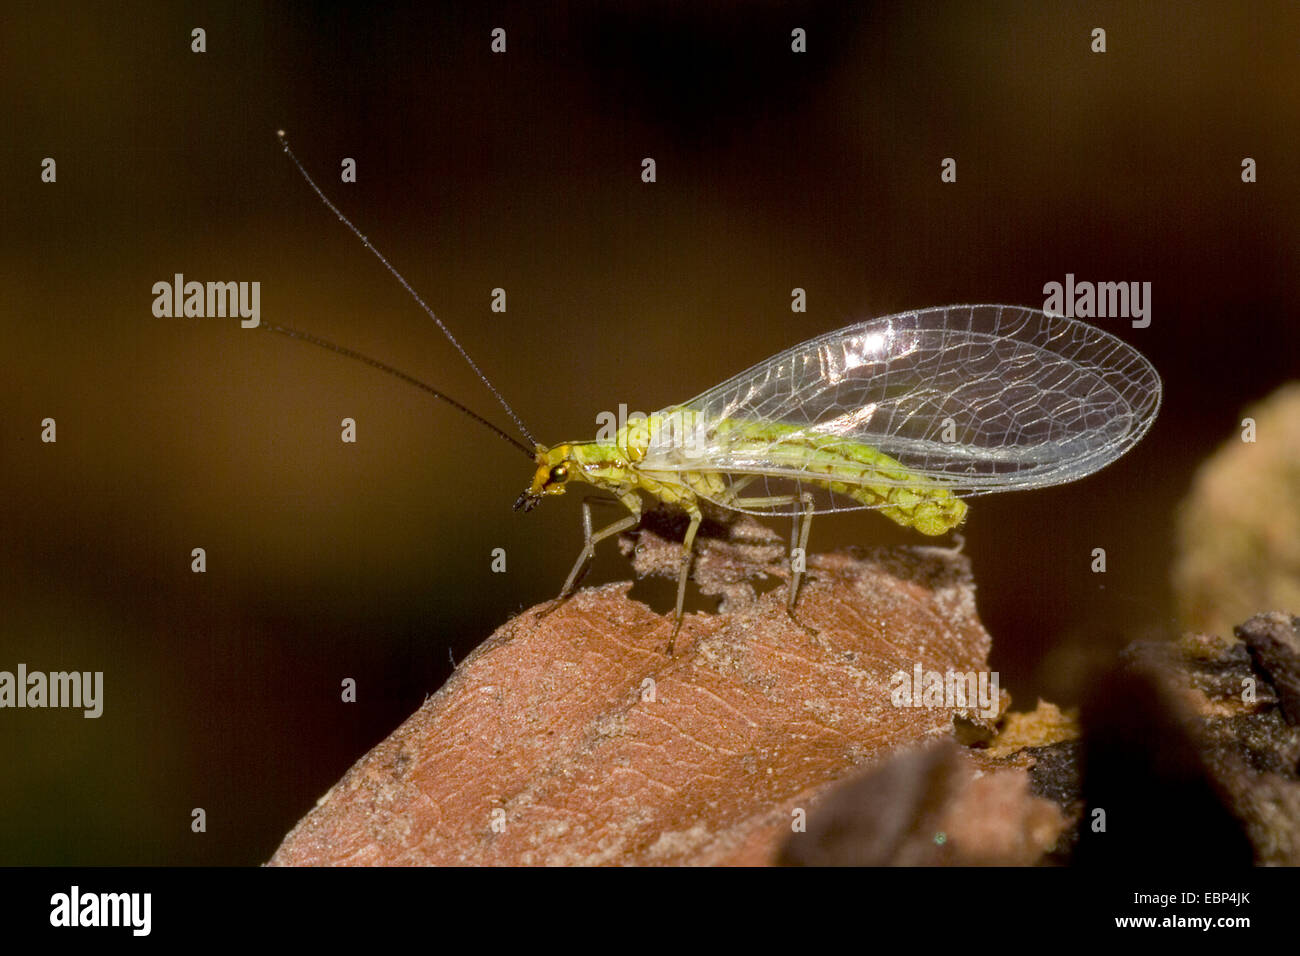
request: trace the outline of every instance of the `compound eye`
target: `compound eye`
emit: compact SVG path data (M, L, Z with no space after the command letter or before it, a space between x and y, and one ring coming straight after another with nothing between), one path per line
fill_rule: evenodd
M552 468L549 474L548 483L562 483L567 480L568 474L568 469L566 465L560 464Z

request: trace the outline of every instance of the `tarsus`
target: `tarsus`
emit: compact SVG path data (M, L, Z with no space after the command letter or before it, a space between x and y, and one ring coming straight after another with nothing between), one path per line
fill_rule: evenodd
M283 149L303 177L324 204L380 261L439 328L508 414L530 446L536 447L537 442L513 410L448 329L421 297L387 259L334 204L312 178L290 147L284 131L280 129L277 134ZM500 432L479 416L426 385L378 362L304 334L278 330L331 349L342 354L351 355L407 380L444 399L481 422ZM529 458L534 455L530 449Z

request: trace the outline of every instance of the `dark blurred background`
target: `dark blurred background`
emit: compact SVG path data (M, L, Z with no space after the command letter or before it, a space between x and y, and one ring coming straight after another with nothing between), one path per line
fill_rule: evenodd
M524 518L509 509L531 469L501 442L413 390L358 364L220 319L155 319L151 285L172 278L261 281L263 321L299 326L389 361L509 424L428 319L313 196L276 146L280 126L318 179L438 311L543 442L592 437L600 410L652 410L687 398L796 342L869 316L961 301L1041 305L1050 280L1151 281L1153 323L1100 322L1150 356L1165 380L1165 403L1151 435L1115 466L1072 486L975 500L965 534L1002 684L1025 707L1039 694L1072 705L1088 666L1132 637L1174 632L1168 581L1175 509L1199 461L1237 429L1243 407L1297 374L1300 224L1298 6L1292 4L489 4L389 8L205 3L11 6L0 42L3 347L0 351L0 669L104 670L104 717L88 721L75 711L0 711L0 863L259 863L342 772L442 684L456 661L516 611L554 596L580 547L579 502L559 498ZM924 541L867 512L816 521L813 548ZM609 544L589 583L627 577L627 565ZM808 289L808 314L789 312L792 287ZM341 158L357 159L358 183L339 184ZM339 442L341 418L358 420L359 443ZM1108 574L1089 572L1092 548L1107 548ZM488 52L494 26L507 29L507 55ZM359 703L339 703L341 680L357 679ZM957 184L939 182L942 158L958 159ZM1106 28L1108 53L1090 53L1090 29ZM58 419L58 444L38 440L44 417ZM792 28L808 30L808 53L790 53ZM658 183L640 182L642 157L657 159ZM494 547L507 549L508 574L489 572ZM1240 182L1244 156L1258 160L1259 182ZM190 833L191 808L207 810L207 833ZM207 30L207 53L190 53L192 27ZM57 185L39 181L45 156L57 159ZM193 547L207 549L208 572L190 573ZM507 288L508 312L488 310L495 286Z

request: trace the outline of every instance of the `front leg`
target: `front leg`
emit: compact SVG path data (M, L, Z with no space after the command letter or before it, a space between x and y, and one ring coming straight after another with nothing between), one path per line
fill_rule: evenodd
M641 502L635 493L629 492L620 495L618 500L631 513L626 517L615 522L593 533L591 504L596 503L615 504L611 499L600 497L585 497L582 503L582 518L584 537L584 544L579 556L572 569L552 610L572 594L578 583L587 570L594 555L595 545L605 539L637 525L641 519Z

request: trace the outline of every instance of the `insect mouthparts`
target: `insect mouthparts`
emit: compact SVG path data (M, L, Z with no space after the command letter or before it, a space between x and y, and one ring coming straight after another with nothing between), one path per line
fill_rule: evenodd
M522 510L526 513L532 510L540 500L540 496L533 495L530 491L526 490L519 495L513 506L513 510L518 511Z

